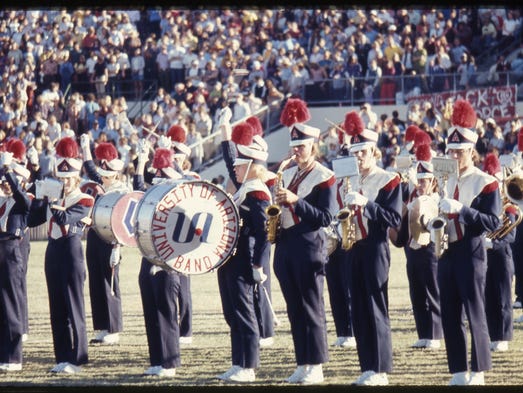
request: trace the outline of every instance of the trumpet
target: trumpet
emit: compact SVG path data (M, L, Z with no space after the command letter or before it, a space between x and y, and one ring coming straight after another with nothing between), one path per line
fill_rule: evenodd
M267 214L268 218L266 222L266 230L268 237L269 242L272 244L276 242L277 237L280 230L281 222L281 212L282 210L279 204L274 203L265 208L265 213ZM282 181L283 171L287 166L295 157L295 155L293 155L285 160L281 162L276 175L277 179L276 183L273 189L273 199L274 199L279 189L283 186Z
M503 208L503 216L502 225L497 229L487 234L486 237L492 240L502 239L512 231L516 227L520 224L523 219L521 208L523 205L523 175L518 172L513 173L508 176L507 177L508 171L504 171L505 178L503 184L504 203ZM516 210L516 220L512 223L509 218L510 217L506 214L506 210L512 205Z
M341 248L344 250L350 250L353 246L356 240L356 229L352 219L354 216L354 211L347 206L338 211L336 218L340 224L341 230ZM345 186L345 194L351 191L351 187L348 176L344 178Z

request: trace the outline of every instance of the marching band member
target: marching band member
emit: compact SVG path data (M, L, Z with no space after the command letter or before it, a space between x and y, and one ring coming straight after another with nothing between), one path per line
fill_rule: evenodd
M0 327L0 371L9 372L22 370L22 345L24 330L24 312L27 306L27 299L24 292L26 276L24 264L26 260L23 249L21 245L24 238L31 201L25 190L25 183L29 180L30 172L24 166L16 162L17 158L25 155L25 146L21 143L22 150L18 143L11 143L6 147L6 151L0 152L0 173L1 179L0 192L0 313L2 320Z
M230 328L232 360L232 367L217 378L225 381L252 382L256 379L254 369L258 367L260 362L259 328L254 305L254 288L256 284L262 285L267 278L262 267L270 259L270 245L267 239L265 210L271 202L271 194L264 181L266 170L264 164L268 156L267 145L261 136L255 135L251 126L245 122L234 127L231 138L236 145L238 155L234 162L235 178L240 186L233 199L238 207L243 224L241 228L236 254L218 270L218 281L224 317Z
M264 286L267 296L260 293L259 288L255 286L255 294L254 298L256 314L258 322L260 337L260 347L266 347L272 345L274 341L274 321L269 302L271 299L271 275L270 258L262 261L263 274L267 277L262 285ZM235 143L231 141L231 127L229 122L232 114L231 111L222 110L222 114L219 119L219 125L221 132L222 140L221 144L224 161L228 170L229 178L234 188L234 192L240 188L241 184L236 177L234 169L234 160L236 156L236 150ZM259 119L255 116L251 116L245 120L253 129L254 135L258 135L263 139L263 128ZM268 170L259 172L263 176L262 180L272 193L273 188L276 182L276 175Z
M417 146L416 153L416 184L410 183L410 192L407 201L407 212L403 217L399 233L397 246L404 246L407 264L407 275L409 283L409 291L415 322L418 339L411 347L436 349L441 347L440 340L443 336L441 321L440 299L439 288L437 280L437 265L438 261L435 251L435 246L430 237L430 233L427 227L430 219L436 217L438 213L439 194L435 190L437 185L433 172L433 166L431 162L431 152L429 143Z
M287 307L287 312L291 327L297 367L294 372L286 381L292 383L311 384L320 383L324 381L322 364L328 360L328 351L325 306L323 297L325 266L327 261L325 232L321 228L330 225L337 208L336 200L335 179L333 172L318 162L316 158L318 152L316 143L320 129L303 124L310 119L310 114L304 102L297 98L289 98L280 116L281 123L290 128L290 145L295 156L294 160L297 165L282 171L282 184L277 186L274 202L282 207L281 218L281 229L276 244L274 258L274 271L278 279Z
M86 248L86 255L92 316L94 329L97 333L90 343L107 344L111 345L119 342L119 334L123 329L121 295L119 286L120 244L114 244L108 243L101 238L94 228L90 228L87 233ZM80 143L84 160L84 168L89 178L95 182L102 185L106 194L112 192L126 193L131 191L127 185L119 179L124 166L124 162L118 158L118 153L113 143L103 142L97 145L94 152L99 164L98 169L93 161L88 134L81 134Z
M350 268L348 260L348 251L342 248L342 242L338 241L336 247L329 256L325 269L326 273L326 279L332 316L334 321L337 338L333 345L334 347L355 348L356 344L353 331L351 315L350 272ZM339 210L344 209L345 182L349 179L340 178L337 183L336 188L336 198ZM343 143L338 152L338 158L348 156L349 152L348 145Z
M162 377L174 377L176 373L176 367L181 366L180 341L179 343L180 331L178 320L177 300L179 296L181 274L172 270L167 270L150 262L147 258L142 257L141 266L138 278L143 309L151 365L143 374ZM170 149L158 148L155 152L151 167L156 171L153 183L160 181L181 179L182 175L173 168L173 154ZM136 173L133 180L135 190L145 191L145 184L143 176L145 165L148 160L150 146L147 140L141 139L138 146L138 163Z
M395 173L389 172L377 166L376 155L378 133L365 128L359 115L355 111L347 113L345 118L344 127L347 133L352 136L349 153L358 158L359 177L354 189L345 196L344 203L354 209L353 223L356 229L356 241L349 254L349 262L351 266L352 319L360 366L363 373L353 384L360 385L388 385L387 373L392 370L392 349L390 323L388 312L388 279L390 263L390 254L387 227L399 227L402 208L400 177Z
M490 340L490 350L495 351L508 351L508 343L513 337L513 320L511 288L514 271L514 262L512 256L511 244L515 239L516 228L501 235L484 237L487 251L487 266L485 292L485 304L487 323ZM503 181L502 169L497 156L489 152L485 157L483 168L485 172L497 178L501 185ZM510 224L515 223L517 215L521 213L516 206L510 203L503 207L503 215L509 220Z
M466 100L457 100L454 105L452 120L453 126L449 129L447 147L449 156L458 161L458 175L448 178L444 192L447 197L441 199L439 203L440 212L447 215L448 249L444 251L438 262L438 281L440 289L442 320L449 371L453 374L449 385L471 385L484 384L484 371L491 369L491 359L488 330L485 311L484 295L487 264L483 233L492 231L498 227L501 208L498 180L482 171L473 164L473 151L478 135L470 128L475 126L477 118L474 110ZM471 374L467 360L467 339L464 327L464 313L467 317L472 340Z
M523 222L517 226L515 240L511 244L513 256L514 268L514 282L515 300L512 307L519 309L523 308ZM517 143L519 163L518 167L518 171L521 171L523 164L523 126L518 132L518 143ZM516 322L523 322L523 315L516 319Z
M166 136L160 136L158 143L158 147L162 148L173 149L174 152L173 157L175 167L182 175L184 179L193 180L197 180L201 177L196 173L186 169L190 162L188 159L191 153L191 149L185 144L186 140L186 132L184 128L178 125L172 125L169 129ZM189 345L192 343L192 299L190 285L190 275L180 274L180 290L178 293L178 305L180 332L180 344Z
M30 182L33 178L38 178L38 174L31 170L38 167L38 156L36 150L33 145L30 149L26 149L24 142L17 138L10 138L5 144L6 151L12 152L12 161L22 167L26 167L29 171L29 177L25 178L23 182L23 187L29 186ZM30 250L30 236L26 225L24 237L23 235L19 244L19 246L22 252L23 260L22 266L23 268L24 280L22 280L21 295L23 300L22 303L22 310L23 330L22 341L25 342L28 337L29 327L28 310L27 287L27 279L28 265ZM30 189L25 192L31 201L34 197L32 191L33 185ZM26 166L28 163L28 169Z
M81 181L80 174L82 161L78 159L78 146L75 140L67 136L59 141L56 147L57 156L55 174L63 185L63 195L56 195L56 181L45 179L41 187L44 191L38 192L32 203L29 218L29 226L36 226L48 221L48 243L45 255L45 274L48 288L49 304L55 356L57 364L50 372L72 374L81 371L80 365L88 363L86 323L85 325L84 284L86 273L84 263L84 255L81 239L85 225L94 204L94 199L89 195L82 193L79 187Z

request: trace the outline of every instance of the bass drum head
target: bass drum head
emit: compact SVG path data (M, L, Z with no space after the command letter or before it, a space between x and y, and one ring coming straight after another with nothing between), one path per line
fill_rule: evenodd
M189 275L203 274L216 269L228 260L235 252L240 230L240 221L238 209L231 198L222 189L207 181L187 181L174 184L164 183L151 187L145 194L138 205L137 226L137 243L144 257L148 258L153 263Z
M145 193L141 191L134 191L122 195L116 202L111 212L110 221L113 235L118 243L128 247L137 247L137 243L135 234L136 230L136 219L137 209L139 202Z

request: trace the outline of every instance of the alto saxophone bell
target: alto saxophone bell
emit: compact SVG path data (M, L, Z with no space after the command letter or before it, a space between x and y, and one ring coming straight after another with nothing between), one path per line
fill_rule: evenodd
M441 216L437 216L428 222L427 229L429 230L431 239L435 245L435 255L439 258L448 247L448 236L445 231L445 228L447 224L447 220Z

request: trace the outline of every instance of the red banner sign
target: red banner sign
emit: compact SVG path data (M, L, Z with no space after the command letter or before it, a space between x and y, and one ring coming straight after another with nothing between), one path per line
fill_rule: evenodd
M517 94L516 85L510 86L497 86L451 92L438 93L427 95L416 96L408 99L408 104L417 103L422 107L423 102L431 102L434 108L439 109L443 108L445 101L450 97L455 99L453 100L463 99L467 100L472 105L476 112L478 117L484 120L490 117L494 118L497 124L502 124L514 118L516 114L516 106Z

